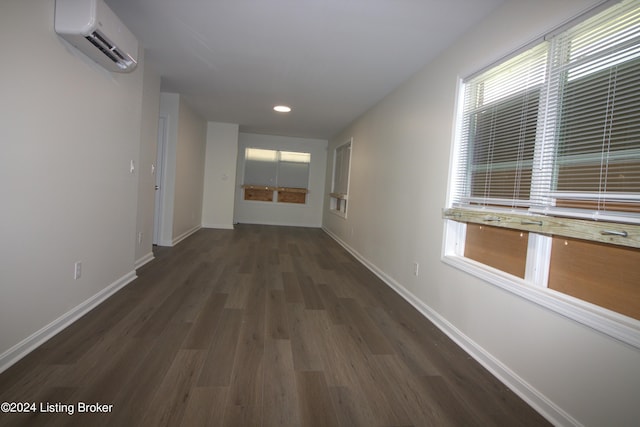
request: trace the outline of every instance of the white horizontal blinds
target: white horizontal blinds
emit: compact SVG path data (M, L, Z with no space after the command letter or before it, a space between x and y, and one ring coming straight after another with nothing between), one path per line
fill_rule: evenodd
M245 154L244 185L250 185L272 187L278 187L307 188L309 177L310 153L281 151L264 149L250 148L246 148Z
M552 61L548 111L554 125L548 126L540 164L545 178L540 180L540 193L548 184L547 213L579 217L640 221L640 0L623 2L555 37L552 42Z
M244 185L271 186L276 186L277 178L278 154L277 150L272 150L252 148L246 148L245 152L244 175Z
M277 184L279 187L298 188L308 189L310 157L310 153L281 151L279 154L278 175Z
M461 167L457 179L457 190L453 200L456 205L471 205L515 207L526 207L530 205L529 199L534 151L536 139L542 87L545 81L547 54L547 43L542 43L465 82L459 159Z
M333 188L332 192L338 194L347 195L348 191L349 172L351 149L351 144L350 142L337 147L335 151L334 167Z

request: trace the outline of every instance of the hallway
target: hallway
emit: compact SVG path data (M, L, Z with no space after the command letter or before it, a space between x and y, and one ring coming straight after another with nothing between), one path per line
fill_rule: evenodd
M190 426L431 426L548 425L544 419L471 358L320 229L306 228L237 225L235 230L203 229L173 248L156 248L156 259L138 271L139 278L58 335L0 375L0 401L50 403L62 413L0 414L0 426L63 426L75 425ZM78 413L79 403L113 405L106 413Z

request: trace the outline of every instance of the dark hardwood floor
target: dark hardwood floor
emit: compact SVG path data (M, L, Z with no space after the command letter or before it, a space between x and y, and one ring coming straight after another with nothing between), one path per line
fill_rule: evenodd
M520 426L549 425L545 420L459 348L427 320L319 229L241 225L234 230L201 230L174 248L157 248L156 259L141 269L138 279L0 375L0 402L36 402L39 411L31 414L0 414L0 425L49 426L401 426ZM79 403L113 405L107 413L78 413ZM48 402L54 411L71 407L75 413L39 413L40 405Z

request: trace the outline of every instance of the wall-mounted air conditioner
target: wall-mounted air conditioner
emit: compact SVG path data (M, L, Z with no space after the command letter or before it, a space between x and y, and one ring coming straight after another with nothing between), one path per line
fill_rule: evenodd
M136 67L138 55L138 42L136 38L124 25L109 7L101 0L55 0L55 31L61 36L89 57L109 70L117 72L130 72Z

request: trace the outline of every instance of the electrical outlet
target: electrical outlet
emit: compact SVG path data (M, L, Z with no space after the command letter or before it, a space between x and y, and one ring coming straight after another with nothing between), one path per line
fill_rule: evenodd
M76 261L74 265L74 280L76 280L80 279L82 272L82 264L80 261Z
M413 272L414 276L418 276L419 274L419 263L415 262L413 264Z

